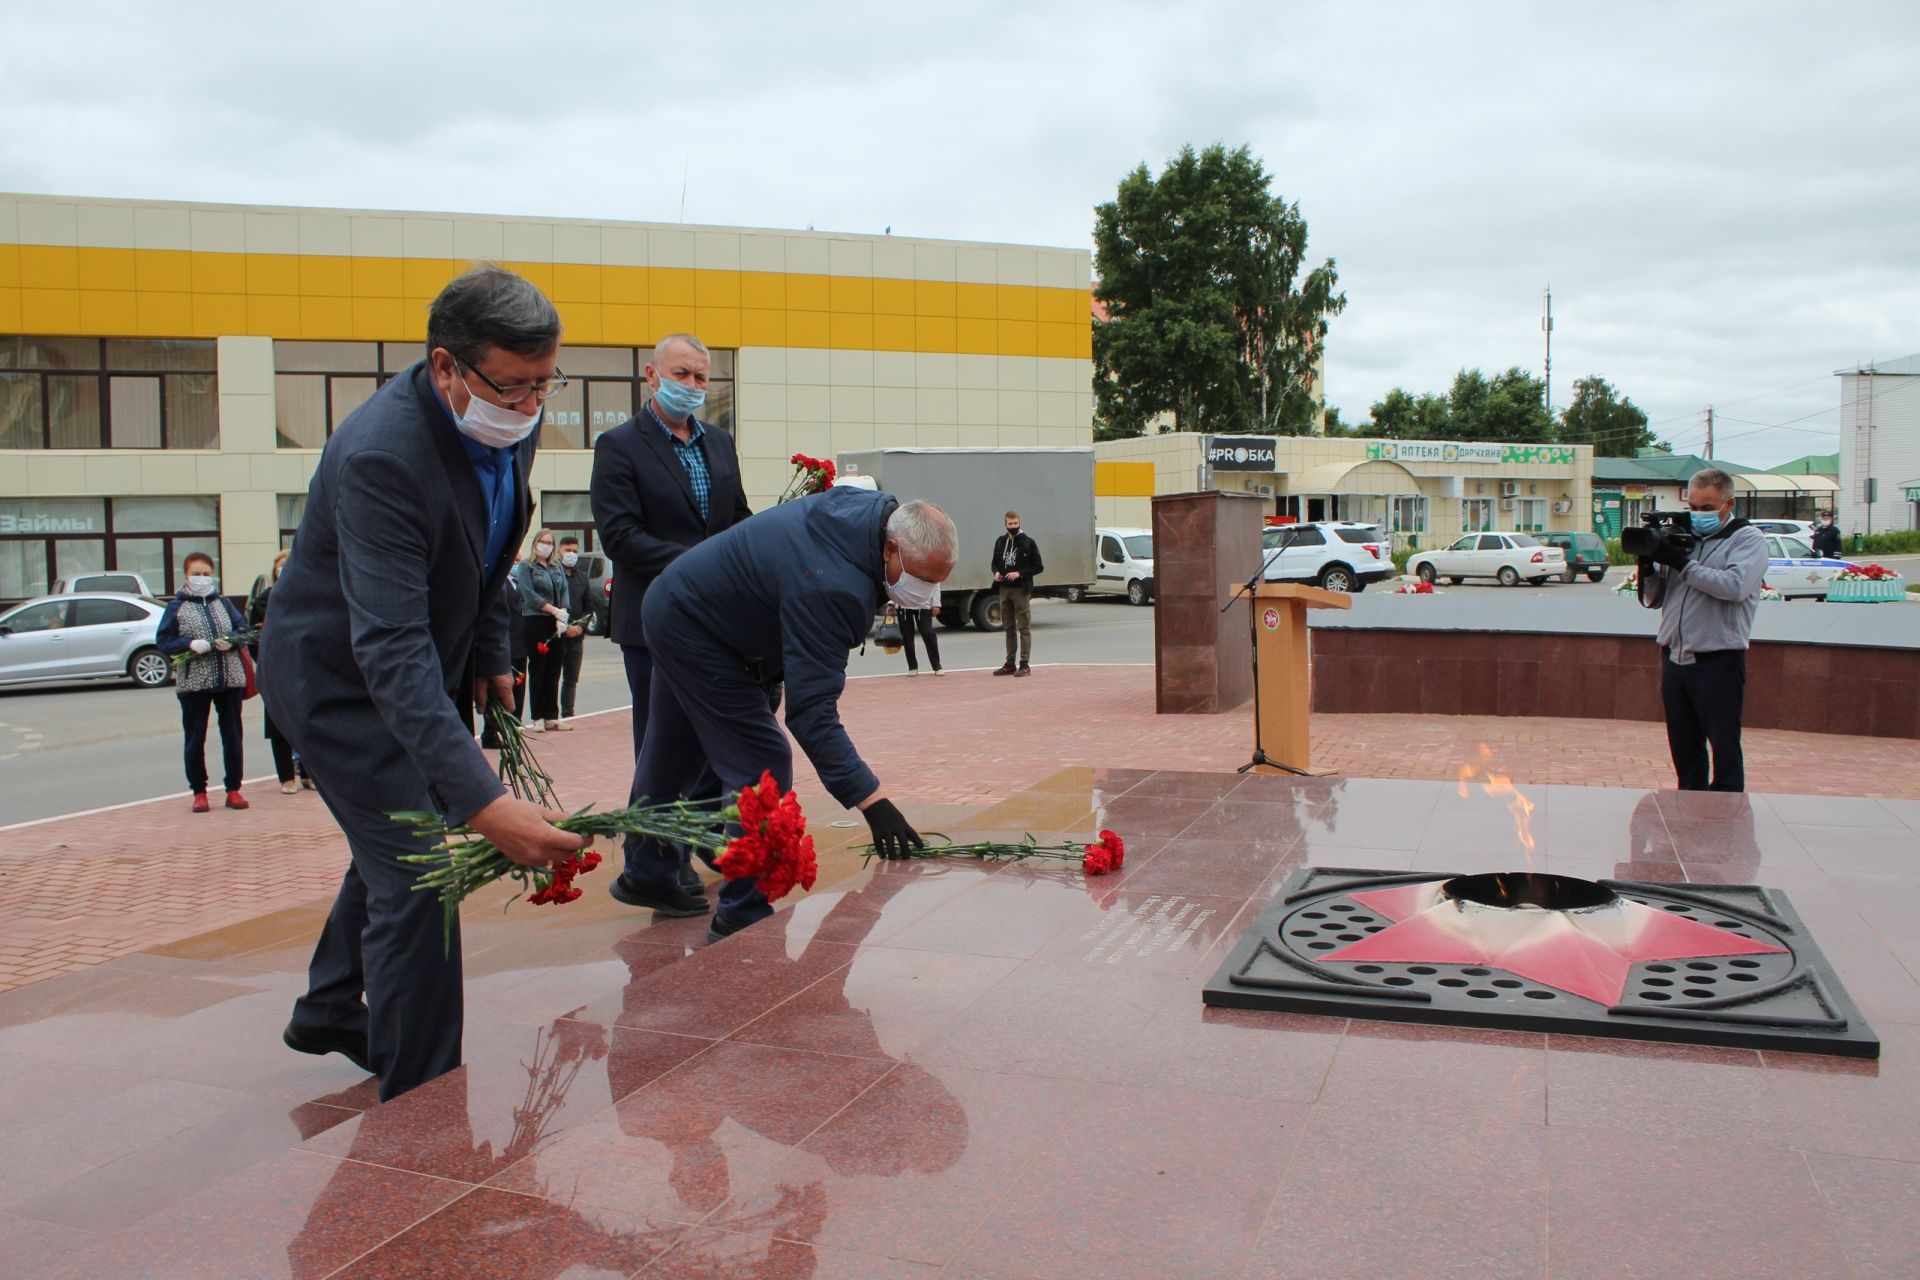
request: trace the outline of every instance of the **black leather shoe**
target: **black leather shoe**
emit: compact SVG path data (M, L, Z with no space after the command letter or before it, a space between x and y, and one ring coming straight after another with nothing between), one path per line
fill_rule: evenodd
M1010 661L999 668L995 670L992 674L996 676L1013 675L1016 670L1015 665Z
M730 925L723 922L717 914L710 923L705 940L709 944L716 943L738 931L741 926Z
M704 881L698 873L689 865L683 865L679 872L679 880L680 886L686 893L704 898L706 886Z
M1016 677L1026 677L1031 675L1030 667L1023 662L1014 673Z
M642 891L635 886L622 874L609 885L610 895L616 900L630 906L652 910L663 916L683 918L705 915L710 909L705 897L690 894L676 885L666 894Z
M337 1052L346 1057L362 1070L372 1074L366 1033L327 1028L303 1029L290 1022L283 1032L283 1041L289 1047L304 1054L321 1055Z

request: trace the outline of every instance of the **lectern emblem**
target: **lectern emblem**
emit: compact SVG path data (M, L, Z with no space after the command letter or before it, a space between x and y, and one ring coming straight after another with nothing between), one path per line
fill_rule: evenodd
M1273 607L1267 607L1262 614L1262 625L1268 630L1277 630L1280 624L1280 614L1278 609Z

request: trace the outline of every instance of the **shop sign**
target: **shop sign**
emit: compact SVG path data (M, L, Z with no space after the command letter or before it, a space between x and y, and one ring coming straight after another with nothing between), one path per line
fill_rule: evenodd
M55 515L44 512L0 511L0 535L59 535L104 533L104 521L100 518L83 515Z
M1208 438L1206 449L1206 462L1216 470L1273 472L1276 468L1277 439L1272 437L1223 436Z
M1920 502L1920 486L1907 486L1904 491L1906 500L1910 502Z
M1572 465L1576 457L1576 450L1570 446L1480 443L1445 441L1382 441L1368 443L1366 451L1368 461L1424 462L1490 464L1529 464Z

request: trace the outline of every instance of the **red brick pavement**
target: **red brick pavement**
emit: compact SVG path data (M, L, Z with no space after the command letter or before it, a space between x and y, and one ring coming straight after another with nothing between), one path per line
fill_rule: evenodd
M331 896L346 863L345 845L317 797L265 790L244 813L190 814L184 800L166 800L0 830L0 991ZM910 679L904 675L855 679L842 702L843 718L893 796L926 813L992 804L1068 765L1221 772L1241 765L1252 751L1250 710L1215 716L1155 716L1151 667L1042 666L1028 680L997 679L982 671ZM1454 717L1332 715L1314 719L1315 763L1355 777L1453 778L1466 759L1525 783L1663 788L1672 784L1661 726L1635 722ZM1751 791L1920 798L1920 742L1768 730L1746 734ZM577 721L577 731L539 739L538 750L569 804L623 799L630 773L624 712ZM803 797L821 795L816 780L801 758L795 782ZM829 801L814 801L816 822L841 818Z

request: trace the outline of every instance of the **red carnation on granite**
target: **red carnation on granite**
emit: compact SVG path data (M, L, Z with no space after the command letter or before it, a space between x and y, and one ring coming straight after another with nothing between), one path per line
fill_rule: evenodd
M738 822L742 829L716 860L716 866L728 880L754 878L770 902L780 899L797 886L810 890L817 880L817 855L812 837L807 834L804 814L793 792L782 793L768 770L756 785L741 789L734 807L722 816Z

